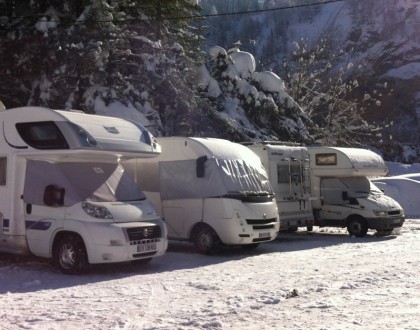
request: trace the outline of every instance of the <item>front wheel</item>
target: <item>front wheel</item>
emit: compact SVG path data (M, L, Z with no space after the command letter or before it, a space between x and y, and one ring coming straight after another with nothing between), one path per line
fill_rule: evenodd
M353 236L360 237L364 237L367 233L368 230L368 226L365 219L359 216L354 216L349 219L347 227L348 233Z
M197 251L203 254L210 254L217 251L220 247L222 243L221 243L220 239L215 231L209 225L204 225L197 228L194 232L193 237L193 241Z
M54 263L56 264L62 273L67 274L80 274L86 272L89 266L87 254L85 246L80 236L72 234L73 235L67 235L60 239L56 246L55 251L53 258Z

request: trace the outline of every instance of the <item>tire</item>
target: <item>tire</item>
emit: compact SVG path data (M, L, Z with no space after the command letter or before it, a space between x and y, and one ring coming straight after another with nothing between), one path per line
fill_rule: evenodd
M77 274L81 274L87 272L89 265L87 254L85 246L81 237L77 235L72 234L64 236L60 239L55 247L55 251L53 259L54 263L59 269L62 273L72 275Z
M357 216L352 216L354 217L350 217L347 223L347 227L348 233L352 236L359 237L363 237L366 235L368 230L368 226L366 221L363 217Z
M222 244L216 232L210 226L206 225L202 225L197 228L194 231L192 239L194 243L196 249L199 253L206 254L211 254L219 250Z

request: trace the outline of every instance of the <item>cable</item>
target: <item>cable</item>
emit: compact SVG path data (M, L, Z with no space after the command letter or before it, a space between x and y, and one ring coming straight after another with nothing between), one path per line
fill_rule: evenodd
M302 4L284 7L280 7L247 11L213 14L195 15L167 17L163 19L166 20L196 19L228 16L245 15L253 14L276 11L281 10L291 9L314 6L333 3L342 2L346 0L326 0L321 2ZM145 19L137 18L128 18L130 19L110 20L88 20L90 19L82 20L72 19L52 20L48 20L48 22L57 22L68 21L82 23L86 22L103 23L120 23L134 21L140 21ZM23 15L25 16L14 17L14 19L19 19L43 17L46 15ZM0 21L7 21L8 17L0 17ZM149 20L154 21L163 20L156 18L149 18Z

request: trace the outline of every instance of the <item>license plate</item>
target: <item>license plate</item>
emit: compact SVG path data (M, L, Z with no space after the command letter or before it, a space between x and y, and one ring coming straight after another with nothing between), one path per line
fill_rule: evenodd
M148 252L157 250L156 243L143 243L145 244L141 244L137 245L137 252L141 253L144 252Z
M259 238L265 238L270 237L270 233L268 232L262 232L264 233L259 233Z

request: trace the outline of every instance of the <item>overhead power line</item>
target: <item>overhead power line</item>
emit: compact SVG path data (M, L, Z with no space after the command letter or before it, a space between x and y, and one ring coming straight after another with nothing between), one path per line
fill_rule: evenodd
M276 11L290 9L305 7L315 6L332 3L341 2L346 1L344 0L324 0L326 1L319 2L315 2L303 4L288 6L271 8L254 10L235 12L224 13L210 14L206 14L198 16L195 16L185 17L188 18L202 17L206 18L222 16L230 16L239 15L254 14L259 13ZM172 19L170 18L165 18L168 19Z
M316 6L333 3L342 2L346 0L325 0L325 1L300 4L289 6L270 8L254 10L234 12L211 14L196 15L176 16L171 17L159 18L148 17L148 20L156 21L163 20L169 20L192 19L207 18L229 16L243 15L256 14L260 13L277 11L282 10L293 9L305 7ZM48 20L48 22L56 22L69 21L81 23L87 22L106 23L120 23L134 21L140 21L145 19L135 17L137 18L130 18L115 20L97 20L87 19L83 20L66 18L59 20ZM40 18L47 16L45 15L21 15L23 16L13 17L13 19ZM5 16L1 17L0 15L0 21L6 21L9 19Z

